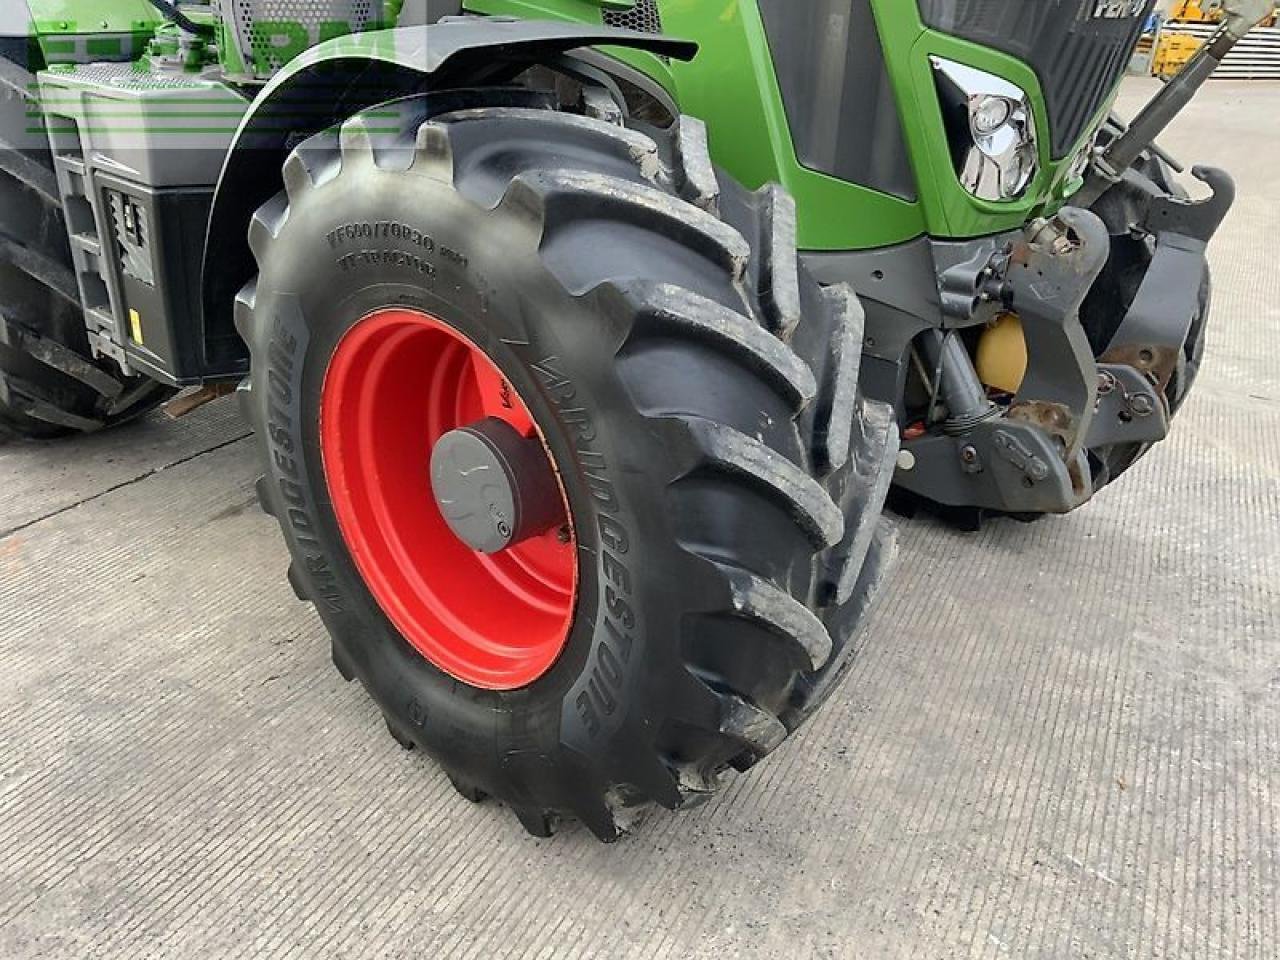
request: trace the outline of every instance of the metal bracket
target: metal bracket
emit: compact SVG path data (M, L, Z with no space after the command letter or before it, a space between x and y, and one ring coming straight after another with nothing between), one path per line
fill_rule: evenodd
M1151 444L1165 439L1169 433L1170 421L1167 405L1146 376L1131 366L1112 364L1103 364L1098 367L1099 383L1097 410L1091 425L1087 443L1089 450L1121 444Z
M1101 357L1103 363L1129 366L1148 377L1150 382L1163 392L1183 360L1184 345L1200 303L1199 296L1204 277L1206 241L1177 233L1161 233L1158 238L1155 256L1130 308Z
M1210 187L1212 192L1209 198L1197 201L1185 200L1162 192L1153 196L1147 211L1146 226L1153 233L1176 233L1196 239L1206 244L1213 238L1234 204L1237 191L1234 179L1222 169L1206 166L1197 166L1192 169L1193 176Z
M1092 212L1066 206L1053 221L1041 221L1028 228L1026 238L1013 250L1007 281L1013 307L1021 319L1031 362L1014 406L1054 406L1067 410L1070 422L1058 424L1057 434L1065 446L1062 457L1069 462L1081 451L1096 402L1096 361L1079 317L1080 306L1110 256L1110 238L1102 221Z
M909 452L911 467L897 470L895 484L947 506L970 506L1015 513L1067 513L1093 496L1092 477L1085 451L1065 459L1054 437L1034 424L1008 419L982 423L964 438L930 435L914 441L905 441L903 449Z

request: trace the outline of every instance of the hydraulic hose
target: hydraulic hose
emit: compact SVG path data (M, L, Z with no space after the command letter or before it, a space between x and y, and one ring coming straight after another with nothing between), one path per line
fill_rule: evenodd
M212 39L217 35L214 25L198 23L192 20L178 8L177 4L171 0L149 0L150 4L168 20L187 32L206 39Z

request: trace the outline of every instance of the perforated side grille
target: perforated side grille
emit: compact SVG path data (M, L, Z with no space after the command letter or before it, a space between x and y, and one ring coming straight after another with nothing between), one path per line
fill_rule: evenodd
M344 30L334 28L339 24L354 32L364 30L381 20L384 0L216 0L215 7L219 9L230 34L236 38L242 54L251 57L258 73L273 72L283 66L287 53L296 53L287 42L295 30L301 28L312 45Z
M627 11L605 11L603 15L604 23L609 26L656 34L662 32L662 23L657 0L638 0L634 7Z

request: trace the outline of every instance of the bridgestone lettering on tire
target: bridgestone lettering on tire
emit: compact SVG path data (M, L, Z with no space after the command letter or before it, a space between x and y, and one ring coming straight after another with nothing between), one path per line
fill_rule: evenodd
M565 817L580 819L601 839L614 840L650 802L673 809L712 790L729 767L744 770L776 748L824 699L848 662L851 636L882 576L889 539L877 524L898 443L891 415L860 397L855 359L861 319L854 297L820 290L796 263L794 207L776 187L751 194L713 171L701 125L686 118L667 136L551 110L488 108L434 115L425 98L378 110L379 135L363 116L303 144L286 164L284 193L258 213L250 232L261 275L239 298L239 323L253 354L253 374L242 390L269 468L261 489L264 506L279 520L293 557L290 581L318 610L332 636L334 659L345 677L359 679L382 708L396 741L428 750L467 799L498 798L539 836ZM559 658L533 682L517 689L493 690L459 682L413 648L374 600L338 527L320 450L318 413L330 360L348 330L389 306L440 319L480 348L527 406L558 472L570 509L580 571L573 622Z

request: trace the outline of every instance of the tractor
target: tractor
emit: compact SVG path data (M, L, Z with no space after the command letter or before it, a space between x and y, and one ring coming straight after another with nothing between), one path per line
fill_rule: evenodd
M1235 195L1225 172L1196 168L1208 198L1190 202L1155 138L1251 22L1251 2L1232 3L1219 38L1127 128L1109 112L1153 0L210 0L20 0L0 12L0 438L48 439L120 426L163 404L191 407L234 391L257 435L262 508L277 520L292 559L287 578L326 624L337 669L369 690L396 742L428 751L466 799L501 801L537 837L572 819L611 842L651 807L688 807L774 751L837 687L894 551L883 509L889 496L971 525L992 514L1028 519L1076 510L1165 437L1202 361L1211 298L1205 251Z

